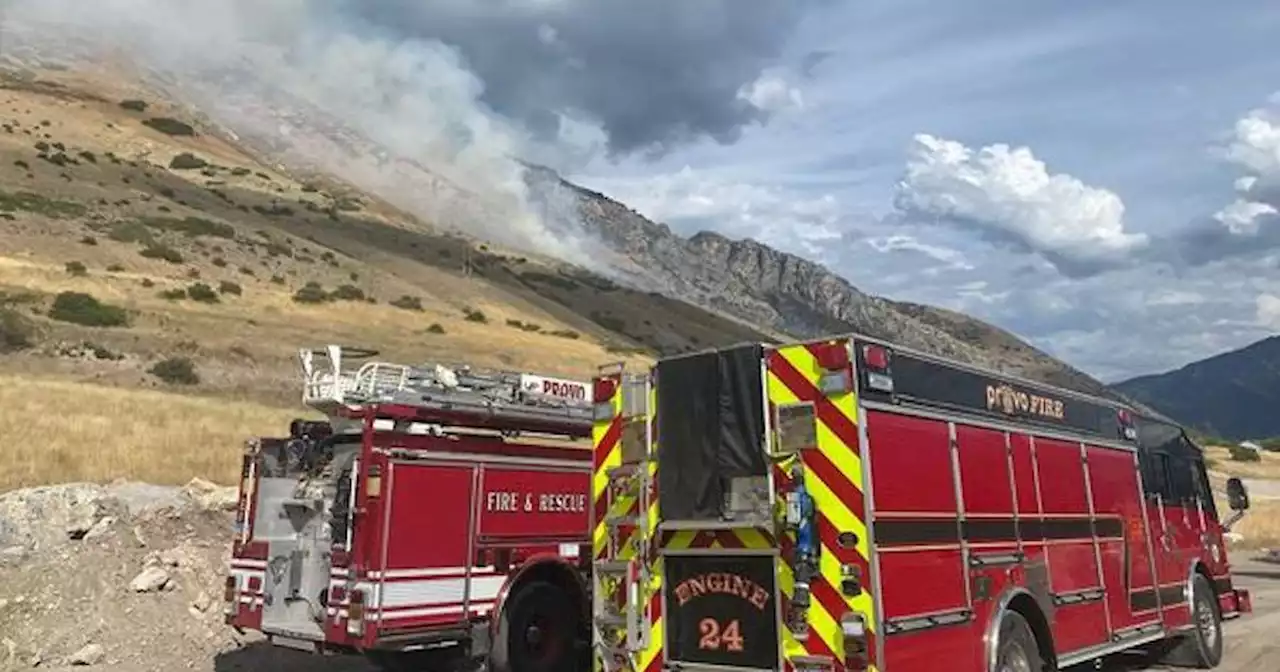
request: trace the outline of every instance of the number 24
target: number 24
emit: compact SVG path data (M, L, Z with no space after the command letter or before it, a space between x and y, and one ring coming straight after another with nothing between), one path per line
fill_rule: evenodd
M705 650L714 650L723 649L735 652L740 652L744 650L744 642L740 630L739 621L735 619L729 622L722 628L720 622L711 618L705 618L700 621L699 628L701 635L699 642L699 648Z

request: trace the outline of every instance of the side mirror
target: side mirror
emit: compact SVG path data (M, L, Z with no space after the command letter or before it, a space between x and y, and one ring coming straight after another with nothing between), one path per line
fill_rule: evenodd
M1247 490L1241 479L1237 477L1230 477L1226 483L1226 491L1229 507L1234 511L1242 512L1251 507Z

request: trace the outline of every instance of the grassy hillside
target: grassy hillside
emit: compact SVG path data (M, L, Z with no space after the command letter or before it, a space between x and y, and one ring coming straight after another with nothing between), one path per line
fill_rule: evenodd
M603 362L648 362L653 354L766 337L742 323L656 295L629 290L590 273L439 230L339 183L284 174L169 108L126 88L75 79L74 73L9 73L0 78L0 370L10 406L41 417L38 423L4 413L5 435L24 437L0 459L0 489L47 480L128 476L169 481L226 471L244 439L300 414L296 349L334 343L377 348L388 359L406 362L441 360L586 378ZM91 439L96 432L110 435L107 447Z

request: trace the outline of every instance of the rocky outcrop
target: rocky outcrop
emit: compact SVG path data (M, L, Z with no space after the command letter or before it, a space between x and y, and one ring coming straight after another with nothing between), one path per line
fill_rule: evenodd
M556 188L576 191L585 227L632 262L635 274L661 292L746 321L768 331L794 337L808 337L851 331L885 339L914 349L1093 394L1113 396L1104 384L1031 346L1010 333L969 316L928 306L898 302L865 293L822 265L751 240L733 240L713 232L701 232L687 239L604 195L563 181L546 170L530 172L531 183L544 188L554 179Z

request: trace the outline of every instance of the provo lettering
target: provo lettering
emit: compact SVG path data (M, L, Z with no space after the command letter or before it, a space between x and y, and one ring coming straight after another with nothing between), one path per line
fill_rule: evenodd
M986 386L986 405L989 410L998 410L1009 415L1032 415L1059 420L1065 419L1065 404L1060 400L1033 394L1015 388L1007 384Z
M690 577L677 585L675 589L678 606L683 606L692 599L706 594L722 594L736 596L749 603L758 610L764 612L770 596L767 590L749 578L728 572L709 572Z
M586 393L586 389L584 385L545 379L544 378L542 386L542 394L579 400L585 399Z

